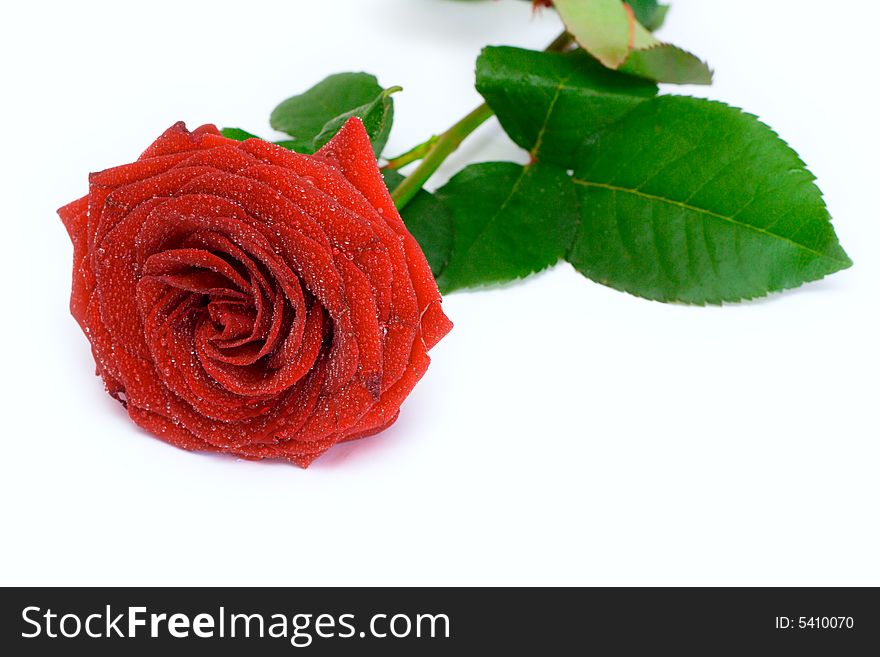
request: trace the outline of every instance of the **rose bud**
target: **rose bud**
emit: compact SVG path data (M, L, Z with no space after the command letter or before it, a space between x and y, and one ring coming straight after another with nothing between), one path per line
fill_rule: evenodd
M90 342L98 370L110 395L123 403L133 421L165 441L186 449L220 452L250 459L281 458L304 467L335 443L374 434L394 423L402 403L429 366L428 352L450 329L435 282L417 242L406 229L382 181L368 137L360 120L353 117L315 156L297 154L255 138L240 143L223 137L209 124L190 132L179 122L164 133L135 162L90 175L88 195L58 210L75 248L71 310Z

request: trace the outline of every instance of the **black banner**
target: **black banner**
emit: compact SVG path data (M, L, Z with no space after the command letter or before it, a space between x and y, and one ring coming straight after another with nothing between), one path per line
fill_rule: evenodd
M379 651L385 655L448 655L462 649L491 648L491 654L576 654L596 649L626 655L647 647L674 654L714 654L720 651L740 650L747 654L875 654L880 647L880 596L877 589L801 588L787 589L719 588L581 589L339 588L335 589L257 588L174 589L162 588L38 588L34 589L3 589L1 615L3 654L61 655L75 649L90 655L120 655L133 648L160 650L163 657L210 649L212 654L292 654L337 655Z

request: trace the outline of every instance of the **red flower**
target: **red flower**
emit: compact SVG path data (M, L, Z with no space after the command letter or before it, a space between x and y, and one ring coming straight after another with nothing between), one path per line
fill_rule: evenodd
M217 451L248 458L284 458L304 467L335 443L377 433L395 421L401 404L429 365L427 351L450 330L433 277L418 244L407 231L382 182L364 126L354 118L315 156L299 155L255 138L240 143L223 137L211 124L189 132L181 122L171 127L133 163L91 174L89 195L58 210L75 246L71 311L91 343L98 370L110 394L123 403L134 422L168 442L187 449Z

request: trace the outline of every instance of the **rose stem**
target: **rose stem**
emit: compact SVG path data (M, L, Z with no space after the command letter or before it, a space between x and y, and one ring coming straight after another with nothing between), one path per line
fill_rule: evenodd
M423 158L434 145L439 137L435 135L428 140L414 147L408 151L394 158L389 158L381 168L384 170L389 169L398 169Z
M427 141L388 163L385 168L397 168L421 158L421 162L417 168L399 184L392 194L392 199L399 210L405 207L419 191L450 154L454 152L467 137L495 113L484 103L464 117L443 133ZM548 52L563 52L573 43L573 37L567 32L563 32L544 50ZM392 162L396 163L394 167L390 166Z

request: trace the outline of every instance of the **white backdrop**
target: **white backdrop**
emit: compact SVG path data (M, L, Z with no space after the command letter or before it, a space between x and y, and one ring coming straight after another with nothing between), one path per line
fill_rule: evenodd
M400 421L383 435L335 448L308 469L180 452L137 429L101 388L85 338L68 313L71 246L54 210L85 192L87 172L129 161L173 122L231 124L268 136L268 113L277 102L338 70L366 70L403 87L388 153L394 154L449 125L480 101L472 85L473 60L484 43L543 47L560 28L554 13L532 19L528 4L512 0L478 3L431 0L153 2L18 2L4 9L2 131L3 230L2 281L3 418L1 584L250 585L349 584L880 585L878 368L878 151L875 32L880 16L877 2L676 0L661 36L705 56L717 71L715 87L686 90L747 108L781 132L819 177L842 242L857 264L852 269L785 295L733 307L693 308L646 302L588 282L566 265L506 289L450 295L444 305L457 327L433 352L432 368L404 406ZM431 181L436 185L468 161L521 157L492 120Z

